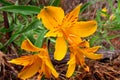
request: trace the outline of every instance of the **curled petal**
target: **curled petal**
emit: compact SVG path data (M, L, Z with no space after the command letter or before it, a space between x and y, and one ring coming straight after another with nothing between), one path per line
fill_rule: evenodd
M69 57L71 57L69 62L67 64L69 65L68 68L66 75L66 77L68 77L69 79L70 75L71 77L74 72L76 66L76 62L75 57L71 52L71 56Z
M51 70L47 67L45 63L43 62L41 70L43 71L44 75L48 78L50 78L51 74Z
M90 71L89 67L85 64L82 64L81 67L84 68L85 71L89 72Z
M37 71L39 72L39 75L37 77L38 80L41 80L43 75L42 72L42 68L41 66L41 70Z
M34 57L34 61L33 64L29 65L24 67L18 75L18 77L24 80L31 77L37 73L41 65L40 62L41 60L40 59L36 57L35 59Z
M59 75L54 68L51 62L47 51L42 52L44 51L40 52L40 54L38 55L42 60L43 63L42 66L41 70L43 70L39 72L41 73L43 71L43 73L47 76L45 77L50 78L52 72L53 76L55 76L55 78L58 78L58 74Z
M89 52L95 52L102 46L97 46L90 48L86 48L86 51Z
M87 57L91 59L100 59L104 56L101 54L97 54L90 52L85 51L87 50L81 50L83 54Z
M81 65L85 64L85 61L83 53L81 52L79 48L77 48L76 54L76 58L77 64L81 66Z
M80 50L78 50L78 53L76 55L77 64L81 66L83 68L84 68L85 71L89 72L89 68L85 63L84 55L82 54Z
M62 37L58 37L56 40L55 48L54 57L56 60L61 60L65 57L67 50L67 45L65 39Z
M21 65L25 66L30 65L32 64L34 57L35 56L30 55L28 56L23 56L19 58L15 59L13 59L10 61L9 62L14 64Z
M49 67L45 69L48 69L48 71L52 71L51 72L55 78L58 78L59 75L54 68L52 64L49 60L46 60L45 63L46 63L46 67Z
M38 52L42 50L44 50L33 45L30 41L31 40L26 39L28 40L24 40L22 43L21 48L25 50L34 52Z
M63 8L51 6L46 6L48 7L43 8L37 16L38 20L39 19L41 18L43 23L44 24L46 28L50 30L59 25L60 25L64 17L64 11L61 9Z

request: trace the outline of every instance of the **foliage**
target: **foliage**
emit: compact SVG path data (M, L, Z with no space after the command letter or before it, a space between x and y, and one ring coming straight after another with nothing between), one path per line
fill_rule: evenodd
M107 0L107 1L109 5L110 6L104 7L102 8L104 9L97 9L95 19L98 23L98 29L96 33L88 38L86 39L90 40L90 44L93 46L94 45L99 45L99 43L102 47L103 48L109 50L107 49L112 50L114 50L114 47L112 43L111 44L111 39L113 39L117 37L120 37L120 35L118 34L112 34L111 36L111 32L115 31L119 31L120 29L120 21L119 23L120 17L119 18L120 14L120 1L118 0L117 3L118 6L116 8L113 3L114 0L113 1L109 0ZM91 3L93 5L96 3L92 3L92 0ZM104 46L105 43L105 45L108 44L107 46Z
M2 43L1 44L0 48L2 49L6 47L8 45L12 43L17 45L20 46L22 41L26 38L32 39L30 40L33 41L35 40L34 37L36 34L36 39L37 39L35 43L35 44L38 43L38 38L40 41L41 46L42 44L43 39L41 37L43 36L39 37L40 36L42 32L44 34L46 31L43 27L42 23L37 19L36 20L36 15L34 14L38 14L41 8L42 7L32 6L33 5L25 6L16 4L15 6L13 3L13 5L9 3L4 1L5 0L1 0L0 2L4 4L2 5L7 5L5 6L0 7L1 12L2 11L6 11L7 15L6 15L8 19L9 23L8 21L8 25L4 27L4 25L2 25L2 27L0 29L1 35L0 33L1 38L7 34L9 37L10 35L9 39L6 40L5 43L0 42ZM7 22L6 23L5 21L3 22L7 24Z

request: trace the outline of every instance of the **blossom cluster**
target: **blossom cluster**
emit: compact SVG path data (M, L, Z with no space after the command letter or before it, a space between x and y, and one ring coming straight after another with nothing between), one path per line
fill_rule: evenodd
M66 75L67 78L71 77L74 72L77 65L78 65L84 69L85 70L89 72L89 68L86 64L85 61L85 57L92 59L98 59L102 58L103 55L101 54L95 54L95 53L100 47L101 46L90 47L90 45L88 41L82 39L91 35L96 31L97 27L97 23L95 20L85 21L78 21L78 18L80 10L81 5L79 5L75 8L69 13L65 15L63 9L59 7L51 6L47 6L41 10L39 14L37 16L38 19L41 19L43 24L48 31L45 36L46 38L50 37L54 37L56 38L55 45L54 59L58 60L59 61L63 59L68 51L69 51L70 58L67 64L68 64L68 69ZM19 72L18 77L22 79L26 79L31 77L37 73L39 73L38 78L40 80L43 75L47 76L46 77L46 78L50 78L52 74L55 78L57 78L59 77L59 73L55 70L54 66L53 66L49 56L47 48L44 44L42 48L40 48L35 46L27 39L22 42L21 48L27 51L35 52L39 53L38 54L23 56L19 58L11 60L10 62L15 64L24 66L20 73Z

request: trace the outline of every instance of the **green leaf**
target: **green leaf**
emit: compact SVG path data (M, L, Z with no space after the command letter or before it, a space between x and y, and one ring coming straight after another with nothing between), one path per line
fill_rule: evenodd
M52 6L55 1L56 0L50 0L49 5Z
M25 27L24 25L20 24L14 26L15 26L12 31L14 31L14 34L22 34L20 33L23 29ZM16 27L17 26L17 27Z
M120 30L120 27L118 26L111 28L111 30Z
M56 38L49 38L52 43L55 43L56 42Z
M4 5L9 6L7 5L12 5L12 3L10 3L4 0L0 0L0 4L1 3Z
M33 21L33 22L20 32L18 33L23 33L37 28L42 25L41 21L37 19Z
M47 31L48 30L43 29L45 30L41 30L41 32L38 37L34 44L38 47L42 47L43 42L45 38L44 37Z
M53 5L55 6L59 6L60 2L60 0L55 0Z
M90 40L90 44L92 47L95 43L95 41L98 41L99 37L97 36L93 36Z
M3 45L0 41L0 50L3 46Z
M13 34L10 38L4 45L2 48L14 41L19 35L17 34Z
M119 33L118 35L112 35L107 37L108 40L118 37L120 37Z
M91 6L91 2L88 2L86 3L81 7L80 12L81 14L90 4Z
M120 9L120 1L118 0L118 9Z
M33 44L35 42L34 35L34 30L30 30L32 31L29 31L25 33L25 37L28 38ZM23 32L23 34L24 34L24 33Z
M50 0L49 5L52 6L58 6L60 4L60 0Z
M22 42L26 39L26 36L23 34L21 34L19 38L20 39L15 40L14 42L17 46L21 46Z
M14 5L9 5L11 6L6 6L0 7L0 10L9 12L18 13L26 15L37 14L39 13L41 8L40 8L36 6L30 6L18 5L20 6Z

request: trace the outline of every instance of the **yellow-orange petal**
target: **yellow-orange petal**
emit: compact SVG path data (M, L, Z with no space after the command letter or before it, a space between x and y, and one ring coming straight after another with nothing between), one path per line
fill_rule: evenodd
M41 61L38 57L34 57L34 61L33 64L29 65L24 67L18 75L18 77L24 80L31 77L36 74L39 70L39 69L41 66L40 61Z
M90 71L89 67L85 64L82 64L81 67L83 67L85 71L89 72Z
M76 22L78 19L78 17L80 10L81 5L79 5L75 8L69 13L65 16L65 22Z
M50 30L59 25L60 25L64 17L64 12L62 8L58 7L50 6L46 6L48 7L43 8L37 16L38 20L39 19L41 18L43 23L44 24L46 28Z
M85 48L86 47L90 47L90 45L88 41L84 41Z
M44 50L33 45L30 41L31 40L26 39L28 40L24 40L21 45L21 49L28 50L26 51L38 52L42 50Z
M89 68L85 63L85 61L83 53L82 54L80 50L78 50L78 53L76 55L77 64L84 68L85 71L89 72Z
M51 71L46 65L44 61L41 68L41 70L45 76L45 77L50 78L51 76Z
M59 75L54 68L52 64L49 60L45 60L45 63L47 67L47 69L51 71L52 75L56 78L58 78Z
M35 55L30 55L26 56L23 56L19 58L13 59L10 61L9 62L14 64L21 65L25 66L30 65L33 63Z
M41 69L37 72L39 72L39 75L37 77L38 80L41 80L43 75L42 74L43 70L42 72L42 66Z
M56 60L61 60L65 57L67 50L67 45L65 39L62 37L58 37L56 40L55 48L54 57Z
M44 70L45 68L44 72L46 77L49 78L51 77L51 71L45 64L45 66Z
M102 46L97 46L90 48L86 48L86 51L89 52L95 52Z
M77 50L76 53L76 58L77 64L81 66L81 65L85 64L85 59L83 58L85 58L83 53L81 52L79 48L75 49Z
M82 21L78 22L71 27L71 31L77 35L81 37L86 37L91 35L96 31L97 27L97 22L95 21Z
M69 44L72 45L77 45L81 43L82 42L81 38L77 35L72 34L68 33L67 37L66 37Z
M78 45L82 48L89 48L90 46L89 42L87 41L83 41Z
M87 50L81 50L84 55L88 58L93 59L100 59L104 56L101 54L97 54L90 52L85 51Z
M70 58L70 61L66 64L68 64L68 69L66 74L66 78L67 76L68 78L71 77L74 72L76 66L76 62L75 57L71 52L70 56L71 54Z
M55 30L51 30L47 32L45 36L46 37L62 37L63 35L63 33L59 31Z

